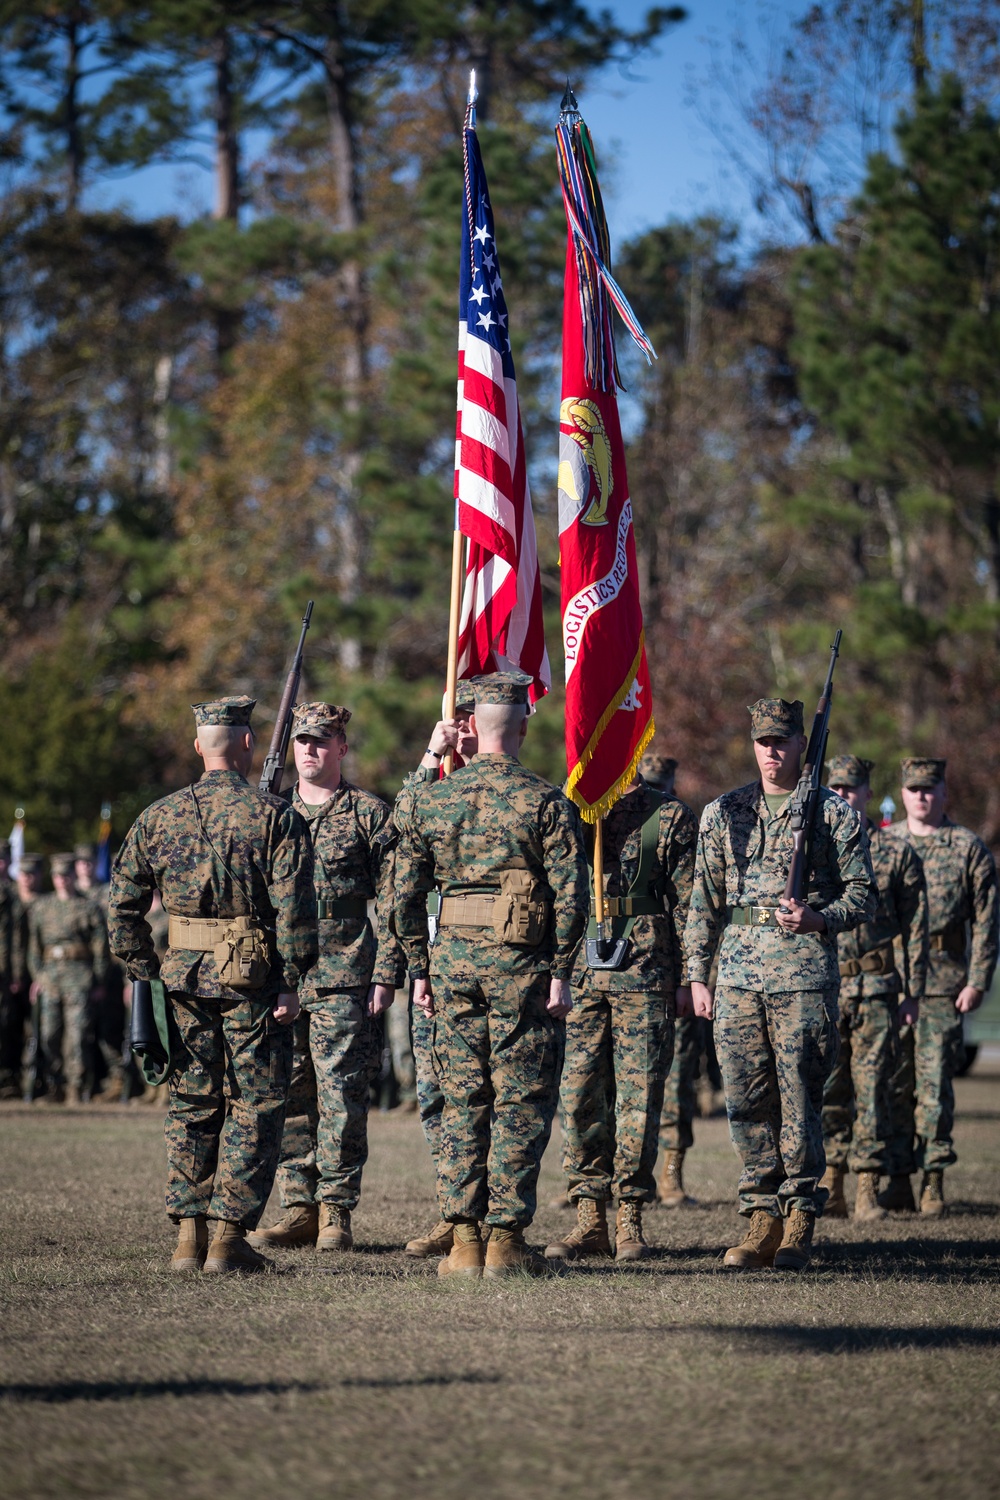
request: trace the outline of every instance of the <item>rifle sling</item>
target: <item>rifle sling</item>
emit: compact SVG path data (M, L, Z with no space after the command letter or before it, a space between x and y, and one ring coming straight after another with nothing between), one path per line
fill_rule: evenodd
M606 898L606 906L612 907L612 942L630 938L637 917L641 915L657 915L663 912L662 901L655 896L650 887L658 846L661 805L659 801L643 823L640 835L640 853L634 877L624 898ZM593 941L597 936L597 919L592 914L586 936Z

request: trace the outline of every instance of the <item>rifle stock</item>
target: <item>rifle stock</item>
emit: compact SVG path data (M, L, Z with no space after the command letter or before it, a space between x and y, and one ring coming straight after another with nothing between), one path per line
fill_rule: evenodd
M801 901L805 881L809 838L821 787L821 775L828 741L834 672L843 631L838 629L832 646L829 666L824 687L816 710L800 778L791 799L790 816L793 838L793 850L783 900Z
M310 599L303 617L299 641L286 679L270 744L259 781L259 790L277 795L280 791L290 738L292 715L301 677L305 638L310 625L313 603Z

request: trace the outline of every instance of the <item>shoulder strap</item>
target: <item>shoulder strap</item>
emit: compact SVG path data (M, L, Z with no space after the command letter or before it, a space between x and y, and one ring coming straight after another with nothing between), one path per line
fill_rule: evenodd
M662 809L663 801L658 801L642 825L640 837L640 855L635 875L627 893L630 897L651 894L650 885L659 839L660 814Z

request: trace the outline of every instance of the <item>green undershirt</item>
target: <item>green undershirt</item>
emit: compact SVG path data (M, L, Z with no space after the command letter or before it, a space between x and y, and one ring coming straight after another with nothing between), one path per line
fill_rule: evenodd
M764 793L764 798L771 816L777 816L792 793L784 791L777 794L770 794Z

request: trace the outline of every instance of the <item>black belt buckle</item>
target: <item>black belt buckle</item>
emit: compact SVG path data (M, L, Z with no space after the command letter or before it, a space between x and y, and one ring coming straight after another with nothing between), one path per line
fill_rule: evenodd
M587 938L586 943L586 954L588 966L593 969L612 970L620 968L628 951L629 939L623 936L616 943Z

